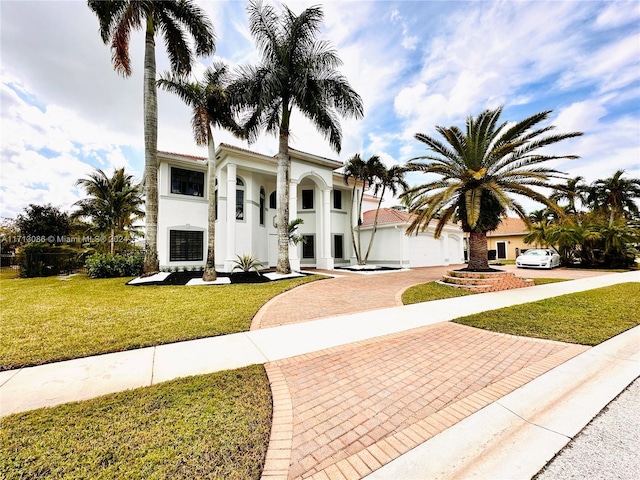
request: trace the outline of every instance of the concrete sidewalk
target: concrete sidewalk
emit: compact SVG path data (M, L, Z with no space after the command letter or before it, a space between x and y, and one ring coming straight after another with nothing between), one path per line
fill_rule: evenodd
M382 479L467 478L530 478L598 412L640 374L640 326L593 348L491 333L445 322L460 316L626 282L640 282L640 272L631 272L365 312L212 338L159 346L4 372L0 372L0 413L4 415L153 384L179 377L236 368L265 362L274 395L274 423L263 479L307 478L327 479L360 478ZM357 392L369 407L357 413L364 423L312 453L305 438L322 439L315 431L329 424L331 436L348 424L335 425L350 406L342 391L352 394L361 379L353 362L357 362L373 383L383 385L380 393L396 414L376 409L378 399L364 382ZM456 382L455 372L472 372L477 365L482 372L465 377L465 389L440 386L422 408L416 399L426 397L414 387L438 376ZM467 353L470 345L477 345L487 365L493 366L492 380L485 376L486 366ZM327 447L337 448L346 437L355 440L348 448L327 453ZM331 419L325 400L331 396L337 415ZM386 380L402 381L404 390L385 386ZM306 386L302 390L296 383L296 371ZM400 352L424 352L401 359ZM314 424L306 433L298 431L310 421ZM394 370L384 371L380 362L386 362ZM437 364L458 357L465 361ZM320 378L327 384L321 397ZM310 399L318 404L305 412L300 408L311 407ZM310 371L317 369L317 379ZM314 465L305 470L308 461Z

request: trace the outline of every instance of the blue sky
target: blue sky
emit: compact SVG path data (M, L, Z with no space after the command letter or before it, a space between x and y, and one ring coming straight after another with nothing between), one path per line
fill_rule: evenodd
M582 175L588 182L610 176L620 168L640 179L640 3L636 1L337 1L311 2L294 0L286 3L295 13L320 2L325 14L323 37L331 41L344 63L341 70L365 102L365 119L342 121L344 141L340 155L300 116L294 117L291 147L344 161L356 153L381 156L388 165L404 162L427 151L412 137L419 132L435 135L434 126L463 125L466 117L504 104L503 120L518 120L542 110L554 110L549 122L563 132L581 130L585 136L558 144L550 151L580 155L580 159L549 164L573 176ZM0 1L1 94L0 217L14 217L30 203L51 203L69 211L82 194L74 183L97 166L108 171L123 166L140 178L143 166L142 99L143 35L135 34L130 42L134 73L128 80L116 75L110 63L110 50L99 40L97 20L82 1ZM258 57L248 29L245 1L200 1L215 26L217 37L216 57L233 65L257 62ZM159 91L159 149L205 156L206 150L193 144L189 110L178 99ZM224 132L215 132L216 139L271 155L277 151L277 138L265 135L250 147ZM159 74L169 67L160 41L157 48ZM203 71L213 58L200 59L195 72ZM539 205L524 203L531 210Z

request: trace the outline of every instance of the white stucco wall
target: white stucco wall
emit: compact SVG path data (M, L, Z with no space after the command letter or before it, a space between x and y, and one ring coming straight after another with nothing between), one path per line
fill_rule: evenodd
M208 200L206 163L170 163L162 162L158 171L159 202L158 233L158 247L159 263L161 268L184 267L190 267L204 265L204 261L178 262L169 262L169 239L171 230L203 231L203 240L206 246ZM204 172L205 189L204 196L200 197L171 193L171 166L179 168Z
M367 263L385 266L403 266L409 268L414 268L434 266L443 266L463 263L464 254L463 249L462 233L444 231L439 239L435 239L431 231L409 236L405 235L406 225L383 225L378 227ZM372 228L368 227L362 230L362 250L363 258L366 253L371 236Z

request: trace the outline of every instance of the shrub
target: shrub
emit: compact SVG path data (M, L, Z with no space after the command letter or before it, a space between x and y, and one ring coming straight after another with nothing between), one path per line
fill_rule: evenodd
M257 259L251 254L246 254L241 256L236 254L238 260L234 260L235 265L232 270L233 271L239 270L243 272L248 272L253 270L259 273L259 268L265 266Z
M97 253L90 256L86 262L86 266L89 278L105 278L120 277L137 276L142 273L143 257L140 253L136 252L131 254L125 255L105 253L103 254Z

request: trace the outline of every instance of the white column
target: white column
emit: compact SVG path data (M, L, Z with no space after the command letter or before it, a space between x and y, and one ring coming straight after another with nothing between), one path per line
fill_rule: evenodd
M224 267L225 271L230 272L233 267L235 258L236 228L236 186L237 176L236 178L237 166L234 164L227 164L227 197L226 220L226 248L225 263Z
M331 254L331 235L332 231L331 224L331 188L322 190L322 200L321 227L319 233L321 236L320 242L322 251L321 258L319 259L318 266L320 268L329 270L334 268L334 260Z
M292 180L289 185L289 222L297 218L298 218L297 199L297 191L298 183ZM289 256L290 266L292 271L300 271L300 259L298 255L298 245L293 245L289 244Z

